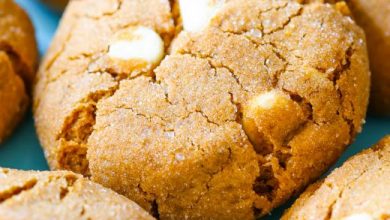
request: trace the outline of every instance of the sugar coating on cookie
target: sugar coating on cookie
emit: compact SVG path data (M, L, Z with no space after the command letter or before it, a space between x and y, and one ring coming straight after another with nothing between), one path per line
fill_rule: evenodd
M390 215L390 136L386 136L381 141L371 148L362 152L346 161L341 167L335 170L325 179L314 184L307 189L284 215L282 219L302 219L331 220L335 219L352 220L361 220L388 219Z
M11 0L5 0L0 2L0 87L0 143L9 136L18 123L21 121L29 103L29 97L28 92L31 88L31 84L34 78L37 61L37 51L34 34L34 30L30 20L26 13L15 3Z
M368 97L369 79L368 63L363 32L352 20L328 4L301 4L291 1L228 0L221 5L203 27L194 31L178 31L184 15L177 12L180 2L175 2L156 0L117 1L113 0L96 1L84 0L70 3L52 45L41 66L35 92L35 119L39 136L51 169L68 169L91 177L91 179L132 199L159 219L210 218L251 219L268 213L321 174L335 161L360 130L365 115ZM159 35L164 43L164 58L148 68L133 68L133 62L110 57L110 46L117 35L135 27L145 27Z
M390 57L390 4L388 0L365 1L366 0L351 0L347 2L351 9L354 18L361 27L366 31L368 50L370 61L370 65L372 73L372 81L370 101L370 110L377 114L390 116L390 63L387 58Z
M388 57L390 57L390 5L388 0L378 0L374 1L358 0L349 0L345 1L341 0L304 0L307 2L324 2L333 4L345 13L350 15L356 22L360 26L364 29L367 37L367 44L370 61L370 68L372 72L370 104L369 108L371 112L378 115L389 116L390 112L390 62L388 62Z
M124 219L133 219L142 220L155 219L135 203L120 195L114 192L88 180L79 175L66 171L36 172L38 171L23 171L0 168L0 211L2 219L30 219L34 220L57 219Z

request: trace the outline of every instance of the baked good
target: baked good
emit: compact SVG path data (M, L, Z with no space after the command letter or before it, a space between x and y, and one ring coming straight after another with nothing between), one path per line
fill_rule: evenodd
M294 204L284 215L281 219L318 220L327 219L331 220L335 219L348 220L385 220L390 218L390 136L387 136L373 147L364 151L359 154L354 156L346 162L339 168L335 170L325 179L314 184L307 189Z
M361 0L347 0L347 2L358 25L359 25L366 31L368 50L370 61L370 66L372 73L372 80L370 102L370 110L375 114L390 116L390 63L388 59L390 56L390 2L387 0L377 0L373 1Z
M63 11L61 10L65 9L66 5L68 4L69 0L40 0L44 3L47 4L53 8L57 10Z
M360 130L365 115L369 90L369 74L364 33L354 22L330 5L316 3L304 5L291 1L230 0L225 2L181 0L170 7L170 1L153 0L115 1L106 0L102 1L83 0L70 2L54 41L41 67L35 93L35 119L38 133L51 169L68 169L89 176L95 181L130 198L161 219L177 218L248 219L268 213L322 173L332 164ZM185 31L180 31L174 26L182 26Z
M58 219L88 219L92 220L101 219L118 219L151 220L155 219L135 203L120 195L95 183L84 178L80 175L67 171L47 171L43 172L33 171L24 171L0 168L0 219L5 220L18 220L29 219L33 220Z
M373 1L361 0L305 0L308 1L315 1L326 2L336 4L341 8L346 3L349 7L351 15L356 21L365 31L367 38L368 51L370 60L370 66L372 73L372 80L370 102L370 111L378 115L390 116L390 63L388 59L390 56L390 4L388 0L377 0Z
M0 144L5 138L9 136L20 120L21 120L28 105L28 92L35 73L37 58L37 52L33 27L26 13L17 5L11 0L0 1L0 89Z
M389 60L390 54L390 2L387 0L377 0L373 1L361 0L349 0L348 4L349 4L357 23L366 31L368 50L370 61L370 65L372 73L372 80L370 104L370 109L377 114L390 116L390 64Z

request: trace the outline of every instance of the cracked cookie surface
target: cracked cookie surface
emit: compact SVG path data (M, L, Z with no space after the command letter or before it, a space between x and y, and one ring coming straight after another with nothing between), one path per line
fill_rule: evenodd
M353 220L363 219L366 220L385 220L390 218L390 136L387 136L372 148L364 151L348 160L342 166L331 173L326 179L314 184L308 188L285 214L282 219L294 219L305 220L314 219L319 220L323 219L330 220L334 219Z
M390 116L390 64L389 60L390 54L390 2L386 0L367 1L363 0L349 0L347 2L353 12L354 18L361 27L366 31L368 50L370 61L370 65L372 73L372 81L370 101L370 109L375 113L383 115Z
M368 50L370 61L370 66L372 73L372 80L370 102L370 110L376 114L388 116L390 115L390 63L388 59L390 56L390 2L387 0L368 1L364 0L345 0L350 9L347 13L350 13L357 23L359 25L363 28L366 33L367 39ZM314 1L321 2L335 3L343 7L343 0L306 0L312 2Z
M372 80L370 102L370 110L377 114L390 116L390 64L389 60L390 54L390 2L386 0L367 1L363 0L348 0L347 3L350 7L354 18L358 24L366 31L368 50L370 61L370 65L372 73Z
M0 2L0 144L7 137L8 137L22 118L29 103L28 92L35 74L37 58L37 52L33 27L26 13L11 0L4 0Z
M88 219L92 220L101 219L127 219L150 220L155 219L135 203L116 193L84 178L80 175L67 171L49 171L45 172L31 171L23 171L0 168L0 207L1 219L5 220L40 219Z
M268 213L322 173L332 164L360 130L366 111L369 86L368 64L364 34L352 21L329 4L301 4L290 1L229 0L216 10L210 10L211 21L204 27L181 21L187 17L177 12L178 2L157 0L139 1L105 0L91 5L92 0L71 2L62 20L59 30L39 72L34 105L37 130L51 169L67 169L89 176L93 180L130 198L161 219L203 218L222 219L249 219ZM150 30L154 31L165 45L162 52L157 39L155 44L139 44L150 48L153 58L147 62L140 56L119 48L134 48L133 40L142 41L144 35L149 37ZM133 30L146 30L141 34L134 34ZM163 52L165 57L159 60Z

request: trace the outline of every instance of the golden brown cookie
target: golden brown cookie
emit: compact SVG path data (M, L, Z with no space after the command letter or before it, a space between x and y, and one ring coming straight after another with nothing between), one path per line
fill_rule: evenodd
M57 10L61 10L65 9L66 5L68 4L69 0L40 0L44 3L49 5L55 9Z
M37 60L37 52L34 34L34 30L29 18L25 12L11 0L4 0L0 2L0 143L9 135L21 119L28 105L28 93L30 85L34 78Z
M369 90L369 73L364 34L349 17L344 16L332 6L323 4L304 5L285 0L279 1L238 0L222 1L204 1L181 0L172 13L169 1L154 0L114 1L109 0L99 1L86 0L70 2L53 43L41 67L35 93L35 117L38 133L51 169L68 169L90 176L94 180L132 199L161 219L177 218L248 219L268 213L322 173L332 164L360 130L365 115ZM182 26L185 30L177 35L175 24Z
M324 180L310 186L284 215L282 219L296 220L334 220L385 220L390 218L390 136L387 136L372 148L364 151L348 160L339 168L334 171Z
M118 219L150 220L155 219L135 203L120 195L114 192L88 180L79 175L66 171L36 172L38 171L23 171L0 168L0 219L5 220L18 220L29 219L33 220L58 219L88 219L92 220L101 219Z
M372 73L371 100L370 98L370 109L374 112L378 114L390 116L390 64L389 60L390 56L390 0L377 0L373 1L361 0L349 0L347 2L350 7L357 22L365 30L367 38L368 50L370 61L370 65Z
M390 54L390 4L389 0L374 0L370 1L366 0L345 0L351 11L356 22L365 30L367 38L368 50L370 61L370 66L372 73L372 79L370 103L370 108L372 112L381 115L390 116L390 64L389 60ZM336 3L340 6L342 6L344 1L338 0L305 0L308 1L323 1L331 3Z

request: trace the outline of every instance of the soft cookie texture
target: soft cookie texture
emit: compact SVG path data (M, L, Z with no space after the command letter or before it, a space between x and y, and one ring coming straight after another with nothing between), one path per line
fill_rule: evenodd
M202 2L196 10L206 10L210 20L195 24L198 19L188 18L188 1L136 0L128 1L106 0L99 1L85 0L70 2L53 43L40 69L35 92L35 119L38 133L51 169L67 169L89 176L93 180L130 198L161 219L250 219L268 213L321 174L335 161L360 130L365 116L369 90L369 74L364 33L350 18L346 17L333 6L322 4L301 4L291 1L239 0ZM125 49L136 48L139 53Z
M324 180L310 186L284 215L282 219L295 220L334 220L385 220L390 218L390 136L387 136L372 148L364 151L348 160L339 168L334 171Z
M21 220L28 219L32 220L61 219L70 219L77 220L86 219L95 220L99 219L106 220L112 219L121 220L133 219L136 220L150 220L155 219L135 203L120 195L114 192L88 180L79 175L66 171L51 171L47 172L23 171L0 168L0 219L5 220Z
M37 58L37 52L33 27L28 17L24 11L11 0L1 0L0 3L0 144L5 138L9 136L15 127L22 118L25 111L29 103L28 92L34 77L35 73Z
M368 50L370 61L370 65L372 73L372 80L370 104L370 109L374 112L378 114L390 116L390 64L389 60L390 54L390 0L377 0L373 1L361 0L349 0L347 2L350 7L353 14L354 18L360 26L362 26L366 33L367 37Z
M361 27L366 31L368 50L370 61L370 66L372 73L372 81L370 101L370 110L374 113L379 115L390 116L390 64L389 60L390 54L390 2L387 0L344 0L346 1L338 0L305 0L308 1L326 2L335 4L339 7L344 7L346 12L351 14L351 15ZM347 5L350 7L345 7Z

